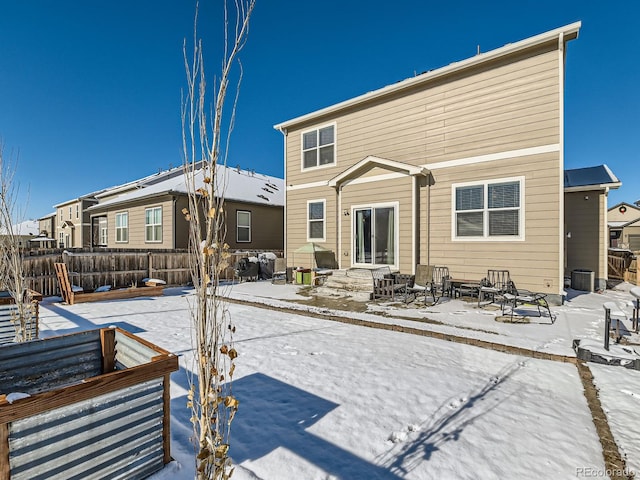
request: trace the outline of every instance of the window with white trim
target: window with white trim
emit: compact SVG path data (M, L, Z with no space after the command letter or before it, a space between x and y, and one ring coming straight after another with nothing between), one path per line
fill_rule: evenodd
M308 241L325 241L325 221L326 201L324 200L313 200L307 202L307 226L308 224L307 233Z
M251 212L247 211L237 210L236 212L237 222L236 220L237 234L237 243L247 242L251 242Z
M108 242L108 234L107 221L106 217L101 217L98 224L99 226L99 245L103 246L107 246Z
M124 243L128 242L128 212L119 212L121 213L116 213L115 217L116 243Z
M335 125L330 125L308 131L302 133L302 168L305 169L328 165L335 164Z
M145 209L145 242L162 242L162 206Z
M79 219L79 204L76 204L76 219Z
M454 231L454 239L491 239L498 238L506 240L514 240L523 238L522 204L523 178L518 178L453 185Z

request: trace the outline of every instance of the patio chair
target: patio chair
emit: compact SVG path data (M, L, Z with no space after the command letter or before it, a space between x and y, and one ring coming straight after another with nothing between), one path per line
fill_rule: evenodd
M553 324L555 319L552 314L548 303L546 299L546 294L542 293L533 292L526 290L518 289L513 281L509 281L507 290L504 294L504 299L502 309L502 315L504 316L506 308L510 308L510 316L512 322L516 308L521 305L526 306L533 306L537 308L539 316L543 317L542 309L546 309Z
M511 282L509 270L495 270L489 269L487 272L487 276L481 280L478 296L478 307L482 307L482 302L487 298L492 299L486 304L495 303L500 303L501 307L504 300L504 293L506 293L510 282Z
M313 285L322 285L328 276L333 274L333 270L337 268L337 264L334 252L326 250L328 251L316 251L314 254L316 267L313 268L314 276Z
M420 264L416 265L416 273L413 286L408 288L408 293L414 294L416 301L419 296L424 296L424 302L426 303L428 294L433 298L433 305L437 304L442 297L449 292L449 281L450 277L448 267L444 266L435 266Z
M287 280L287 258L276 258L274 264L274 271L272 275L272 284L286 284Z

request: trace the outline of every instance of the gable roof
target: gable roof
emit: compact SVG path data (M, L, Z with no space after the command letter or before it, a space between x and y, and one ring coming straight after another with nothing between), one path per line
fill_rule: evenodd
M248 203L278 206L284 206L284 180L279 178L256 173L249 171L231 168L220 164L216 168L218 182L224 190L224 196L226 200L230 200ZM120 195L110 198L88 208L88 210L98 210L108 206L116 205L163 195L187 195L188 190L184 175L181 168L177 174L174 170L171 175L164 175L160 178L154 178L151 182L140 181L133 190L129 189ZM204 176L201 168L196 171L195 183L197 187L204 185Z
M550 42L559 40L565 42L577 38L582 22L577 22L513 43L504 46L475 56L410 78L365 94L281 123L273 126L276 130L284 131L293 126L327 115L406 89L420 85L448 75L454 74L481 64L496 60L518 52Z
M13 235L20 236L37 236L39 233L39 225L37 220L26 220L19 223L12 225L12 229ZM7 234L7 230L3 225L0 229L0 234L3 235Z
M612 188L616 189L620 187L621 183L606 164L598 166L564 170L564 185L565 191L575 191L590 190Z

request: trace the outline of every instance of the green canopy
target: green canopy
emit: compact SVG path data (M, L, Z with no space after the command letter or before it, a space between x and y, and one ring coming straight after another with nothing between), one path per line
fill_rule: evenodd
M308 242L297 249L296 248L295 253L312 253L310 254L320 251L330 251L330 250L319 245L313 242Z

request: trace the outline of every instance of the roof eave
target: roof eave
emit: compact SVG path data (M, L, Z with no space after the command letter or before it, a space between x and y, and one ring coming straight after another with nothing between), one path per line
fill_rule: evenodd
M315 118L327 115L398 91L431 81L437 78L452 74L479 64L497 59L550 41L557 38L562 38L564 42L577 38L582 23L578 21L568 25L507 45L437 69L399 82L365 94L295 118L275 125L274 129L283 131L295 125L309 121Z

